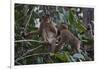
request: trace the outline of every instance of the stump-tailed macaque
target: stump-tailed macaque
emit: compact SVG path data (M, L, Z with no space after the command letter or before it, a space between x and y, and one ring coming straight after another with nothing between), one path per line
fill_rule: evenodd
M59 32L60 32L60 35L57 37L61 39L60 40L57 47L56 48L55 52L56 50L56 52L60 50L64 43L66 43L70 45L71 45L72 49L72 50L75 54L75 52L80 52L80 41L77 37L72 34L74 33L72 33L68 30L68 26L66 24L62 24L57 27Z

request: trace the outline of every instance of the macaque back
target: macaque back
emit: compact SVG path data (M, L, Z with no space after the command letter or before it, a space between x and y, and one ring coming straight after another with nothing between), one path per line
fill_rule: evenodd
M80 41L77 37L72 34L74 33L71 33L68 29L68 28L65 24L61 24L58 28L59 32L60 30L60 36L59 34L60 41L59 41L57 49L56 47L57 50L55 51L59 50L60 50L60 49L63 45L65 43L71 45L72 48L74 52L80 52Z
M72 45L76 45L79 41L79 39L75 36L68 30L62 30L61 32L61 36L63 41L67 41L65 42Z

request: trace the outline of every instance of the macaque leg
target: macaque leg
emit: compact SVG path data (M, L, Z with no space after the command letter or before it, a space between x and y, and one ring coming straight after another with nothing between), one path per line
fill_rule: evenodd
M77 45L77 48L76 49L78 53L82 52L80 50L80 41Z
M53 39L51 45L51 52L54 52L56 47L56 39Z
M48 46L47 44L48 48L49 53L50 52L54 52L56 47L56 39L53 38L51 41L50 40Z
M80 53L80 43L78 43L74 46L73 51L75 53Z
M43 30L42 36L45 44L46 44L50 43L48 41L47 32L46 34L45 30Z
M51 52L51 45L49 44L48 43L47 48L48 52Z

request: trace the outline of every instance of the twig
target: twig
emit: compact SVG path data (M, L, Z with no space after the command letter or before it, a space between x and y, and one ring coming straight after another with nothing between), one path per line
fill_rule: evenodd
M32 14L34 10L34 7L31 11L31 12L28 19L26 24L25 27L24 32L26 32L27 27L31 18Z
M30 42L26 42L31 46L32 44ZM27 40L23 37L22 38L23 40Z
M16 61L15 62L16 64L21 65L22 65L22 64Z
M16 59L17 61L21 59L19 58L24 58L22 57L33 51L39 49L37 48L43 47L41 46L43 45L39 46L33 49L29 50L25 53L23 54L24 55Z
M16 59L15 61L18 62L18 61L32 56L41 55L47 55L51 53L52 52L47 52L49 53L38 53L30 55L25 56L21 56L21 57ZM61 53L62 52L57 52L57 53ZM63 52L65 51L61 51Z
M15 40L15 44L17 42L33 42L44 43L43 41L31 40Z
M18 61L32 56L41 55L46 55L51 53L37 53L39 54L34 54L25 56L21 56L21 57L16 59L15 61L18 62Z
M43 47L41 46L43 45L39 46L33 49L29 50L25 53L22 55L24 56L33 51L39 49L37 48Z

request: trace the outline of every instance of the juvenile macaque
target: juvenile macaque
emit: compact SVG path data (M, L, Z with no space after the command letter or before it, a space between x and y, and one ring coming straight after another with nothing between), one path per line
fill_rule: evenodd
M58 39L60 38L60 40L57 47L56 48L56 52L60 50L62 47L64 43L66 43L70 45L71 45L72 49L72 50L75 54L75 52L80 52L80 40L69 31L67 25L63 24L61 24L61 25L57 27L59 32L60 32L60 36L59 34Z

